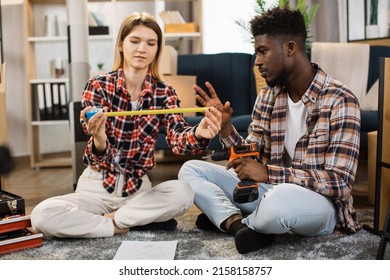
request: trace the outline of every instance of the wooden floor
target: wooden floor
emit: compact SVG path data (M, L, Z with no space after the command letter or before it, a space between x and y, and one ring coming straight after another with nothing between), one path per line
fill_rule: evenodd
M73 176L71 167L61 168L39 168L41 169L30 168L28 158L19 158L15 160L15 167L5 180L5 187L2 188L7 191L22 196L25 200L26 214L30 214L34 206L41 201L49 197L73 192ZM178 156L173 156L169 155L163 159L157 159L157 165L150 175L150 179L154 185L160 182L177 178L177 174L184 161L188 159ZM369 206L367 198L367 160L361 159L359 165L355 186L354 197L355 207L365 207ZM195 207L192 211L199 211Z

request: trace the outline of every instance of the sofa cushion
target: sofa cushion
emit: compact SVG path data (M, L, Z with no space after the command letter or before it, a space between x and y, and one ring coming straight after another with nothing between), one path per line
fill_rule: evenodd
M199 54L179 55L178 60L178 75L193 75L197 76L197 84L207 92L204 82L208 81L213 85L218 95L222 102L230 101L235 116L250 114L256 97L256 89L255 78L253 72L253 55L242 53L222 53L218 54Z

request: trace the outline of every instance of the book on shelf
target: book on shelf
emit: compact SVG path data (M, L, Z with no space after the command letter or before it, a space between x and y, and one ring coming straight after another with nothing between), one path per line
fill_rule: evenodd
M3 254L15 251L42 246L42 241L43 233L34 233L28 229L21 229L15 231L3 233L0 234L0 254Z
M35 119L42 120L43 120L46 118L45 109L46 108L44 94L44 86L43 84L39 84L34 87L33 88L33 94L37 97L38 103L38 109L39 115L35 116Z
M59 89L57 85L51 84L51 88L52 106L52 116L54 120L58 120L61 119L60 114L61 114L60 101L59 102L60 96Z
M45 109L46 120L50 120L54 119L53 114L53 105L52 98L51 85L50 83L46 83L45 85L44 83L44 91Z
M66 88L65 84L59 84L59 94L60 112L60 119L64 120L68 119L68 100Z

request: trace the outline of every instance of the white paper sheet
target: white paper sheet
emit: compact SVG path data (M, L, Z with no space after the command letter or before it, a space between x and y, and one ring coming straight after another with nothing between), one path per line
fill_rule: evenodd
M177 241L122 241L122 242L115 255L113 259L116 260L173 260L174 258L177 245Z

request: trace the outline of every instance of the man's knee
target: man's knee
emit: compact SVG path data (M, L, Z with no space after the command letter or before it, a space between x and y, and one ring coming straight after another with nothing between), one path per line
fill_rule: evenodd
M199 160L189 160L184 163L180 169L178 175L178 179L181 180L188 180L188 176L193 174L195 171L197 164L195 163Z

